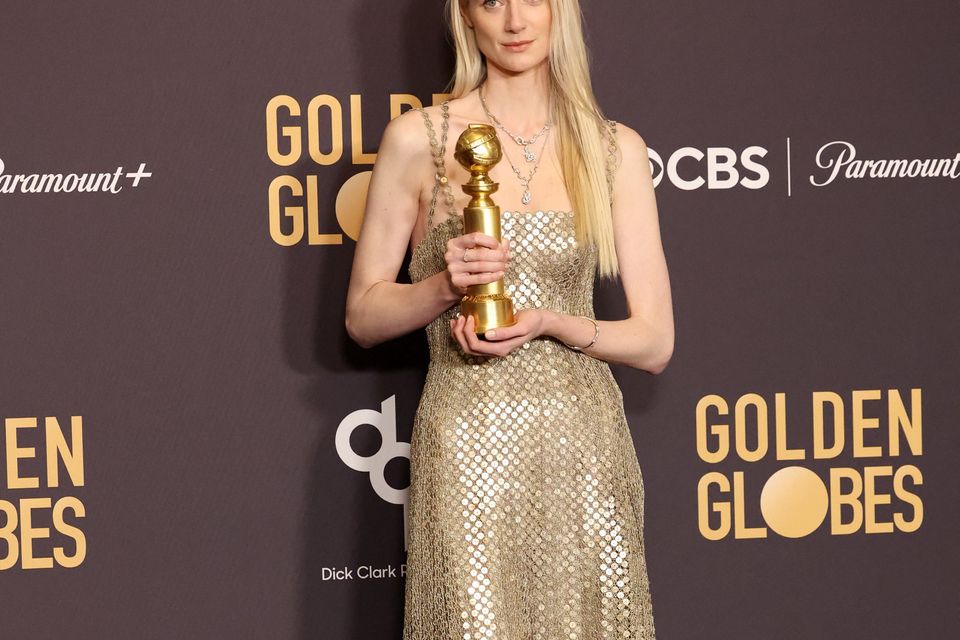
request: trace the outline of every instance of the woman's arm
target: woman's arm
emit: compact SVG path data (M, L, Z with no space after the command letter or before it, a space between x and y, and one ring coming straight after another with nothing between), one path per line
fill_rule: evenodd
M625 292L628 318L617 321L599 321L600 333L596 343L584 352L593 357L634 367L656 374L664 370L672 356L674 344L674 323L670 282L660 234L659 219L646 144L637 131L618 123L617 138L623 160L615 176L613 216L616 248L622 285ZM569 344L583 346L591 341L595 333L594 325L583 318L550 312L545 319L545 333Z
M369 347L424 326L450 306L457 299L443 272L412 285L396 283L396 279L417 220L423 172L417 168L430 165L430 150L419 114L408 112L389 122L383 135L369 186L364 217L354 256L346 303L345 323L348 334L362 347Z
M658 214L646 143L634 130L620 123L617 138L623 159L615 177L613 216L615 239L621 279L626 298L628 318L617 321L598 321L600 331L596 342L583 352L595 358L630 366L656 374L664 370L672 355L674 343L674 324L669 278L660 235ZM588 346L595 334L594 324L585 319L544 309L531 309L519 312L517 324L485 334L491 342L481 342L473 333L472 318L460 318L452 323L452 331L466 351L480 355L503 355L537 336L546 335L576 346Z
M345 322L348 335L363 347L369 347L424 327L461 298L468 285L489 282L500 277L506 252L492 237L473 234L452 239L448 245L449 263L456 259L452 267L414 284L396 283L397 276L418 217L421 191L425 180L433 180L433 160L422 117L419 113L409 111L389 122L385 130L371 178L360 236L356 247L347 296ZM468 263L462 261L463 249L469 249L474 260ZM493 273L473 273L484 268L494 269Z

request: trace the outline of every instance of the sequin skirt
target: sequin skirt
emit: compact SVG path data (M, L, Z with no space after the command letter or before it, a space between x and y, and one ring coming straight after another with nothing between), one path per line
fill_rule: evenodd
M614 638L655 639L655 633L643 538L644 483L623 411L622 395L606 363L544 338L533 340L505 358L469 357L451 348L432 360L414 425L411 449L410 527L405 592L404 639L588 640ZM431 348L438 349L439 332Z

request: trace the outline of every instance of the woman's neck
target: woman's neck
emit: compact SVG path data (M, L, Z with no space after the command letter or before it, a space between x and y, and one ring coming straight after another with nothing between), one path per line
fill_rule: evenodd
M549 70L546 64L521 74L508 74L490 64L487 70L487 77L482 86L484 99L491 113L515 134L525 137L536 134L547 122L551 121L550 102Z

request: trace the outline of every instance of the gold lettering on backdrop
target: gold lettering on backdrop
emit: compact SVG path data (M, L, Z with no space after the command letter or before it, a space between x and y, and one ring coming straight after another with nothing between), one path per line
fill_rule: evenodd
M342 157L344 149L343 140L343 109L335 97L327 95L319 95L312 99L308 107L308 145L310 156L318 165L328 166L338 163ZM325 152L320 149L320 134L321 128L320 109L327 109L328 117L325 121L330 134L331 148L329 152Z
M304 143L309 159L320 169L344 163L347 157L351 166L372 166L376 160L377 152L363 149L364 132L380 134L387 120L397 117L407 109L424 106L418 97L407 93L389 94L389 111L385 114L364 114L362 94L349 94L349 104L345 110L343 99L323 93L312 97L304 110L297 99L288 95L276 95L267 102L265 116L267 156L278 167L292 167L303 160ZM275 243L286 248L305 242L309 245L341 245L345 234L356 241L361 226L370 171L366 170L347 178L335 200L320 199L320 183L326 176L309 173L305 176L281 175L272 179L268 187L269 234ZM437 93L431 95L434 106L449 98L449 94ZM349 134L350 154L345 156L345 140ZM340 226L338 230L330 229L332 225Z
M11 568L17 564L19 557L19 540L16 533L18 525L18 508L11 503L5 500L0 500L0 511L3 515L3 525L0 529L0 539L7 550L6 556L0 558L0 570L6 570Z
M14 500L0 499L0 513L3 517L0 533L0 548L5 549L0 559L0 570L12 569L18 565L23 569L50 569L56 566L71 568L79 566L86 557L86 536L74 522L85 517L85 507L77 496L29 496ZM63 479L73 487L84 487L84 457L82 416L70 416L70 438L66 437L57 417L47 416L41 432L36 417L5 418L4 422L3 455L7 467L5 495L12 491L60 487ZM65 539L73 542L65 546L55 543L50 527L37 526L36 522L50 520L60 540ZM44 444L44 465L38 465L37 446ZM61 465L66 473L61 477ZM32 474L24 468L34 469ZM45 551L52 546L51 554Z
M300 182L292 176L279 176L271 182L269 190L269 213L270 233L273 240L281 246L291 246L297 244L302 239L304 231L304 211L302 206L282 205L280 195L281 191L285 190L295 197L303 196L303 189ZM289 218L292 228L289 233L284 233L281 227L281 215Z
M902 431L909 448L914 455L922 455L922 427L920 389L911 389L911 413L909 418L902 398L898 390L892 389L888 396L888 414L891 427L889 431L888 448L891 456L900 456L900 432Z
M49 528L43 527L34 527L33 522L33 509L49 510L51 506L51 498L28 498L20 500L20 530L21 566L25 569L33 569L52 568L53 560L49 557L37 557L34 553L33 543L37 539L44 539L49 537Z
M801 460L805 458L806 454L805 450L801 449L788 449L787 441L786 408L785 409L786 397L784 393L775 394L776 409L775 413L776 429L776 446L777 450L776 455L776 460Z
M909 478L913 486L922 485L922 474L916 466L907 464L894 470L892 466L865 467L862 473L856 469L845 467L831 469L831 530L834 535L856 533L862 528L868 533L892 533L895 529L906 533L915 532L923 521L923 505L919 496L906 487L904 478ZM878 521L877 512L878 505L892 504L892 496L907 504L912 510L908 519L902 511L893 511L891 521ZM877 479L892 475L892 495L877 489ZM843 516L845 510L851 515L847 521ZM849 489L844 489L845 480Z
M846 535L856 533L861 527L863 520L863 505L861 501L861 497L863 490L863 481L861 475L856 469L844 467L830 469L831 521L831 530L834 535ZM848 522L843 520L843 508L848 506L852 516ZM848 481L849 488L848 492L843 490L844 480Z
M844 419L842 398L834 392L813 392L813 428L814 458L819 459L833 458L838 456L844 447ZM824 404L830 404L833 410L832 417L833 432L832 437L833 443L828 449L825 444L824 417Z
M879 418L864 416L864 402L871 400L881 400L881 390L858 390L853 392L853 416L852 425L853 429L854 457L880 457L883 449L879 446L868 446L864 444L865 429L879 429Z
M752 393L739 397L735 407L735 422L736 450L741 459L749 462L753 462L761 459L766 455L768 447L767 430L768 426L767 419L767 406L763 398L757 394ZM747 442L748 430L752 424L754 428L756 444L756 449L749 449ZM747 408L753 408L754 421L747 421Z
M907 396L896 389L859 389L850 391L847 398L833 391L812 391L809 443L804 446L787 419L787 394L775 392L772 405L759 393L746 393L731 401L715 393L702 396L695 408L696 450L701 461L710 465L729 462L745 464L744 469L710 470L703 474L698 485L698 528L707 540L764 538L768 527L783 537L803 537L817 531L825 521L831 535L909 533L918 530L923 520L923 501L915 489L923 484L922 471L914 464L897 464L902 456L922 457L922 389L913 387ZM812 469L800 466L783 467L765 479L758 476L754 462L806 460L807 445L812 449L812 460L887 458L880 463L856 468L848 464Z
M908 464L896 469L893 486L895 495L901 500L909 504L913 509L913 515L912 519L905 518L902 513L898 512L893 515L894 524L897 529L904 532L913 532L920 528L923 518L923 504L919 496L906 488L903 481L906 477L910 478L914 486L922 485L922 473L916 466Z
M34 458L36 449L32 447L22 447L18 445L18 433L20 429L37 427L36 418L8 418L5 423L7 489L26 489L39 487L39 478L33 477L20 477L19 460L26 458Z
M766 537L767 531L765 527L748 527L745 523L746 516L744 482L743 472L734 472L734 502L735 536L737 539L750 538L759 538Z
M870 533L889 533L893 532L892 522L886 522L878 520L876 511L878 505L891 504L891 496L877 489L877 477L893 476L893 466L876 466L864 468L864 504L865 532Z
M710 485L719 487L719 493L726 494L730 493L730 482L726 476L718 472L708 472L701 477L698 486L698 521L701 534L709 540L720 540L728 535L731 525L731 509L729 503L721 500L711 500L709 496ZM711 511L719 515L719 521L716 527L710 527L710 515Z
M343 235L339 233L320 233L319 228L318 180L316 175L309 175L307 178L307 217L309 229L309 244L316 245L341 244Z
M77 498L68 496L60 499L54 504L53 523L56 530L68 538L74 540L74 553L71 555L65 552L65 547L57 546L53 547L54 560L61 566L67 568L75 568L82 563L86 555L86 538L82 530L66 522L64 517L67 510L72 511L78 519L85 517L85 509L83 503Z
M301 155L301 145L300 128L296 126L284 125L281 129L278 124L280 109L285 110L287 115L293 117L300 117L300 106L292 96L281 95L273 97L268 103L266 110L266 120L267 146L268 156L273 163L279 166L290 166L296 163ZM281 135L290 146L290 151L286 153L280 152L280 139Z
M82 425L81 416L71 416L71 442L68 446L61 427L56 417L45 417L45 423L46 431L45 436L47 453L46 458L47 478L49 487L59 487L59 466L58 461L62 461L73 486L84 486Z
M729 424L713 422L708 425L708 419L707 414L709 409L716 409L718 415L725 416L729 415L729 410L726 402L720 395L706 395L699 401L696 409L697 439L698 454L703 461L709 463L719 463L727 457L729 450ZM715 444L711 447L711 435Z
M351 95L351 137L352 155L353 165L359 165L364 164L373 165L376 160L376 154L363 152L362 100L360 95Z

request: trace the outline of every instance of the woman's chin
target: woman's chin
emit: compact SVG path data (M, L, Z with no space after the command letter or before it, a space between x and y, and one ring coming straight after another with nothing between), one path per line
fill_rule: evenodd
M538 58L516 55L511 56L499 59L487 58L488 65L491 64L507 75L522 75L548 65L548 58Z

